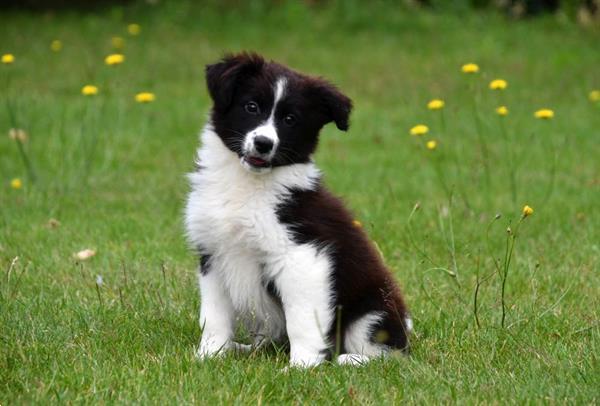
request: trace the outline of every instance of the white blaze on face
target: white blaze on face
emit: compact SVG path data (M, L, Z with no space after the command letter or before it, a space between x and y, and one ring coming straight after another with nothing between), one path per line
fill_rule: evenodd
M284 95L286 86L286 78L278 78L274 87L274 97L273 106L268 119L264 123L247 133L244 144L244 151L246 152L255 153L254 146L254 138L258 136L263 136L273 140L273 148L269 155L269 159L274 155L279 142L277 132L274 121L274 116L277 105Z

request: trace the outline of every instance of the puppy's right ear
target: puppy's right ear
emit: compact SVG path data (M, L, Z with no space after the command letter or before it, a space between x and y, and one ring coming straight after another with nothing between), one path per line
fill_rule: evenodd
M265 62L261 56L252 53L227 54L220 62L206 66L206 80L209 93L214 103L215 109L222 111L227 110L231 104L236 86L243 78L258 74L264 66Z

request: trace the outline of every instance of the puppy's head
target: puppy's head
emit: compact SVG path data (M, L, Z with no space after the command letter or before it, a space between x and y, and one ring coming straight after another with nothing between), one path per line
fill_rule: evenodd
M300 74L274 62L268 62L256 54L241 53L227 56L219 62L206 67L206 77L208 89L213 101L212 120L216 132L228 148L239 156L241 164L248 170L259 173L268 172L274 167L307 162L316 148L320 129L329 122L334 122L340 130L346 131L352 105L351 100L325 80Z

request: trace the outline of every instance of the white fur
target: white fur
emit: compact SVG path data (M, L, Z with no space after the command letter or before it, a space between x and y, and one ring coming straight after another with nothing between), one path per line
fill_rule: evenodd
M405 318L405 323L407 330L408 334L409 333L413 331L413 320L410 318Z
M347 329L345 333L344 344L346 351L351 355L357 355L361 362L366 359L382 355L386 352L386 346L373 342L372 338L375 326L380 322L384 315L382 312L372 312L366 314L351 324ZM338 357L338 362L341 363L340 360Z
M342 354L337 357L337 363L341 365L356 366L362 366L371 360L371 357L360 354Z
M388 352L389 348L382 344L378 344L372 340L375 327L384 315L380 312L371 312L352 323L346 331L344 343L345 347L348 353L337 356L337 363L341 365L354 366L360 366L364 365L372 359L376 357L386 356ZM407 326L410 321L410 328L412 328L412 321L406 318Z
M286 78L282 77L277 80L275 87L274 107L271 113L271 120L274 115L275 107L285 94L287 81Z
M291 347L291 364L295 366L317 365L325 357L320 351L327 347L326 332L334 317L331 281L331 264L327 251L308 244L298 244L293 241L287 228L277 220L276 208L289 194L289 188L313 189L320 173L312 163L298 164L276 168L268 173L258 174L244 170L236 154L226 148L209 123L202 132L202 146L198 152L198 163L201 169L189 175L192 189L188 199L185 216L185 223L189 242L211 256L208 274L200 276L202 303L200 317L203 334L198 353L200 357L216 355L221 350L233 347L234 324L239 319L261 334L277 339L287 332ZM285 316L267 293L263 285L265 279L274 281L282 299Z
M230 348L232 344L231 339L233 335L234 324L233 315L233 306L231 301L220 282L216 273L209 273L206 275L202 275L200 287L202 300L202 305L200 313L200 325L203 331L201 342L197 354L201 358L211 355Z

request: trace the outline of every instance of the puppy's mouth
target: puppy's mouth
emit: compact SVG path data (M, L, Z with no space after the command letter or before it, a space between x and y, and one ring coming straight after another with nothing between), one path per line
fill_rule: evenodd
M243 159L245 163L254 168L267 168L271 167L271 162L259 157L255 156L244 156Z

